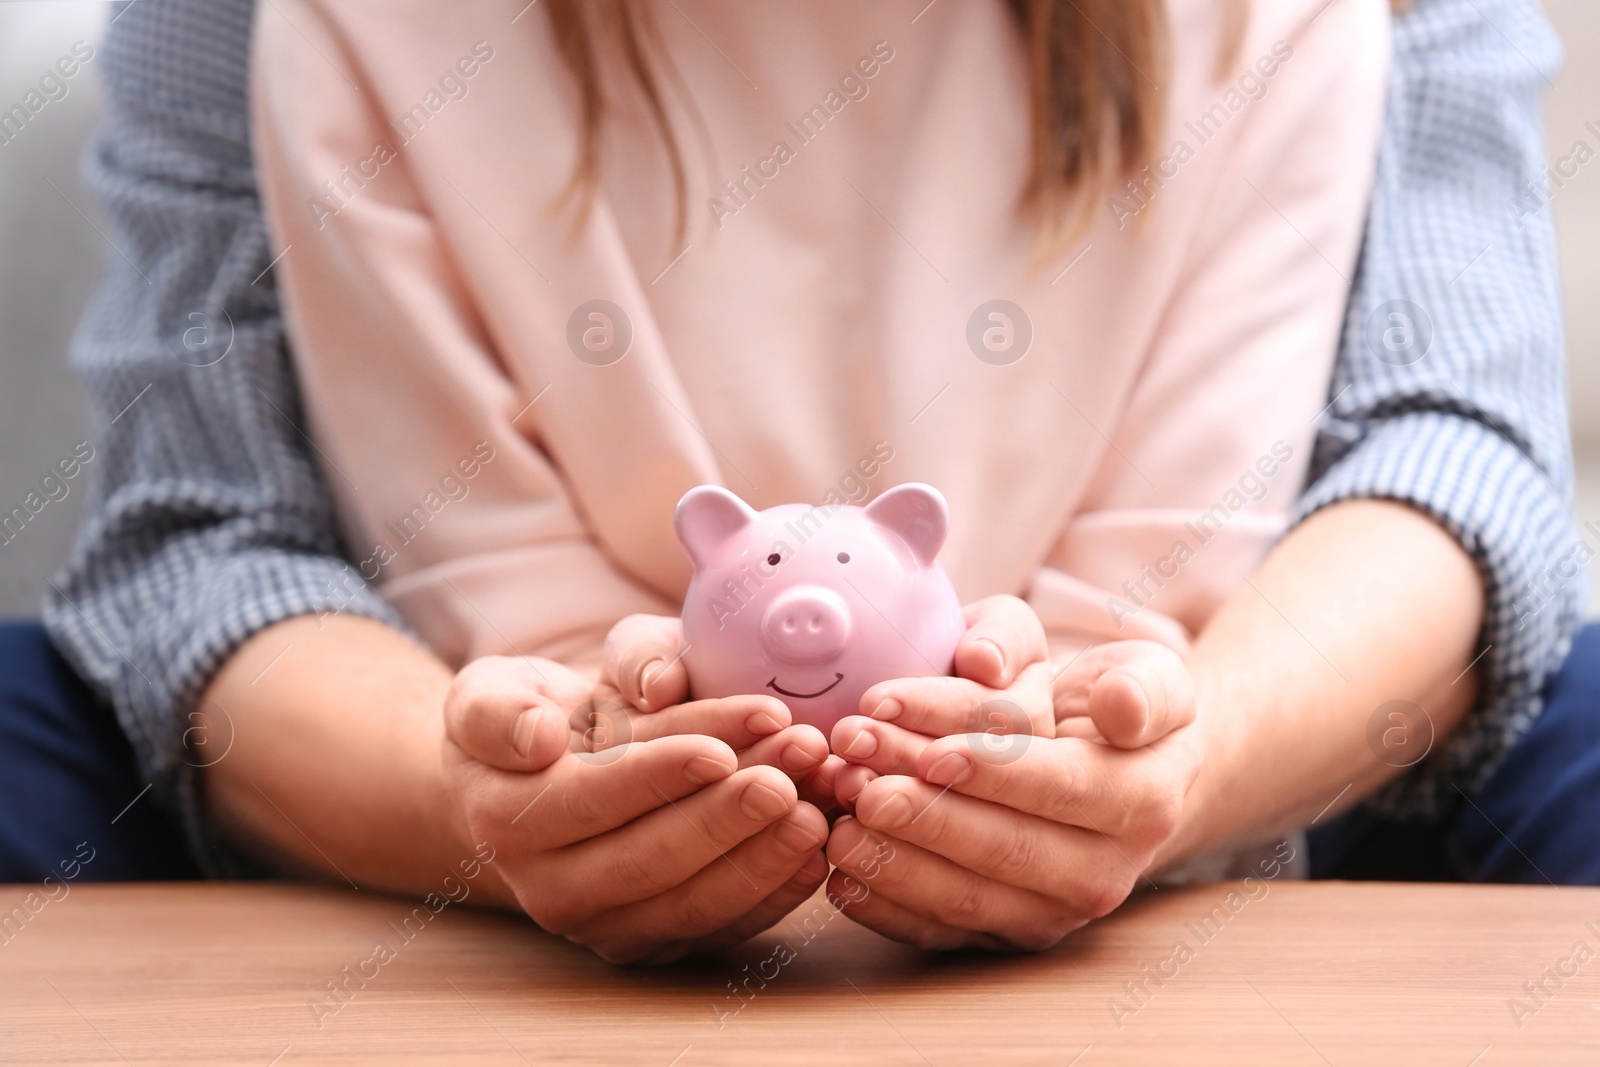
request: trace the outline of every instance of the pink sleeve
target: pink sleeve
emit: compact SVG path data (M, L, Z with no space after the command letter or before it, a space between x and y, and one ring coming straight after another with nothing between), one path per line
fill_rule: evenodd
M1215 86L1210 100L1225 101L1241 70L1268 56L1275 73L1251 84L1265 87L1205 141L1198 115L1172 115L1171 134L1194 151L1170 180L1186 181L1185 166L1210 183L1203 215L1119 422L1104 428L1110 443L1080 510L1071 518L1034 581L1029 597L1051 630L1081 640L1152 638L1181 648L1247 576L1281 533L1307 467L1313 423L1324 403L1375 167L1388 41L1386 7L1374 0L1306 10L1286 40L1271 41L1258 29L1246 40L1235 73ZM1141 223L1162 225L1159 192Z
M451 212L492 248L508 240L436 170L421 166L421 153L443 132L430 125L408 145L404 131L380 116L407 113L395 100L423 99L428 82L395 81L393 71L369 60L386 48L427 49L433 41L385 24L367 5L318 0L277 0L258 9L253 76L254 135L263 196L281 255L274 269L283 293L307 420L355 558L372 562L361 569L437 653L453 665L487 653L534 652L554 658L593 659L610 624L627 613L671 611L673 605L618 569L596 543L533 427L551 404L531 411L548 382L522 376L523 365L508 359L440 218ZM474 107L447 114L449 121L487 120L487 80L514 59L495 57L484 21L493 7L462 10L447 48L481 59ZM522 304L556 307L531 260L515 251L500 284L520 291ZM566 308L552 311L538 339L562 338ZM436 71L449 62L428 52L409 60L409 69ZM340 19L361 23L358 35Z

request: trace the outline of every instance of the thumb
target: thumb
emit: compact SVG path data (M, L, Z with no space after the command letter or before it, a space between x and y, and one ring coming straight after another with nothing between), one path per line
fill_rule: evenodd
M642 711L653 711L682 702L688 697L688 675L682 660L682 622L674 617L637 614L622 619L613 626L605 641L601 677L618 691L626 702Z
M530 773L545 769L569 749L569 712L546 694L546 687L523 662L499 657L487 657L469 664L459 672L445 700L445 735L471 759L507 771ZM538 675L547 676L553 671L567 671L558 664L543 660L536 665Z
M1138 654L1106 670L1091 686L1088 699L1088 712L1097 730L1106 741L1119 748L1137 748L1150 744L1192 721L1195 714L1195 696L1192 676L1183 660L1169 649L1152 643L1144 646Z

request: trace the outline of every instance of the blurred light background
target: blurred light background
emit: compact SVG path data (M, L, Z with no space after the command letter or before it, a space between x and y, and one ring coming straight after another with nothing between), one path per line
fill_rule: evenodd
M94 61L68 83L67 95L50 103L7 143L0 143L0 512L10 511L88 432L88 405L66 361L67 341L108 249L103 224L78 178L78 157L99 118L104 97ZM1581 521L1600 520L1600 285L1600 164L1591 162L1556 193L1551 204L1560 230L1567 305L1573 427L1578 461L1577 513ZM0 3L0 110L10 109L80 39L97 48L106 22L125 6L97 0L10 0ZM1600 150L1600 140L1584 124L1600 122L1600 4L1598 0L1549 0L1545 8L1567 45L1567 65L1548 101L1547 118L1551 161L1569 153L1579 139ZM77 480L66 498L48 505L12 542L0 545L0 618L36 614L40 596L68 553L81 514L83 483ZM1591 581L1590 614L1600 614L1600 580ZM1592 576L1600 577L1599 556L1590 564Z

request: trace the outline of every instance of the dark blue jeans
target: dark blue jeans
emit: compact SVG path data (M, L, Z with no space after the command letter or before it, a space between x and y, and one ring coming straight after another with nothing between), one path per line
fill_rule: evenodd
M41 882L47 875L78 880L161 880L197 877L197 871L175 821L159 807L136 768L132 750L110 709L95 698L59 655L37 622L0 623L0 882Z
M108 707L96 700L56 652L37 622L0 624L0 882L37 881L93 851L94 859L78 866L80 880L157 880L196 877L196 869L175 823L145 790L128 744ZM1600 884L1600 716L1600 624L1582 630L1566 663L1547 691L1547 706L1533 729L1470 804L1463 800L1443 823L1391 822L1356 810L1311 831L1310 857L1315 878Z

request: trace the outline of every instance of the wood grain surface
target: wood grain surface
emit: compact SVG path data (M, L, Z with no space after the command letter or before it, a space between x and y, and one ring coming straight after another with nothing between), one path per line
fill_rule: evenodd
M428 1063L698 1065L829 1065L1386 1064L1467 1067L1600 1062L1600 890L1331 883L1255 884L1253 900L1236 884L1149 892L1051 952L1035 956L932 956L890 943L838 916L822 900L724 958L660 970L620 970L512 918L453 904L419 919L411 902L348 889L252 884L79 885L0 935L0 1062L175 1064ZM35 886L0 887L0 909L22 900Z

